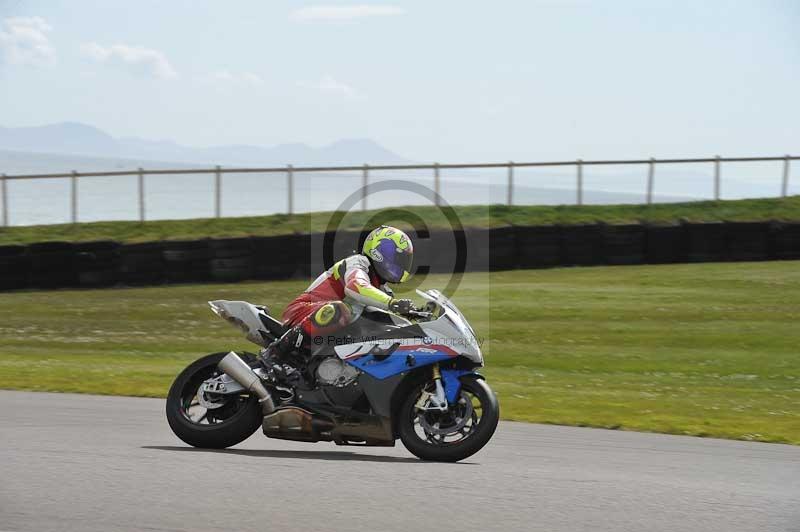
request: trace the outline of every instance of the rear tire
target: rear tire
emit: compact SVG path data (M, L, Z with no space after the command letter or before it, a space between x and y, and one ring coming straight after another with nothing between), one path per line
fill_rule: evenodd
M205 356L192 363L180 373L172 385L168 394L166 404L166 414L167 420L174 434L186 443L194 447L220 449L236 445L250 437L260 426L263 418L261 406L255 396L246 394L231 397L221 408L206 411L206 417L214 417L215 423L204 424L192 420L188 415L188 404L196 393L201 383L218 371L217 364L228 353L222 352ZM252 364L256 359L252 354L240 353L245 362Z
M416 409L416 404L427 383L416 387L404 402L399 411L399 434L404 446L412 453L423 460L449 462L462 460L476 453L488 443L495 431L499 420L499 404L494 393L482 378L469 376L462 380L461 398L471 396L479 402L482 411L479 420L463 439L453 442L438 442L434 439L423 439L417 431L420 413ZM457 405L450 405L452 410Z

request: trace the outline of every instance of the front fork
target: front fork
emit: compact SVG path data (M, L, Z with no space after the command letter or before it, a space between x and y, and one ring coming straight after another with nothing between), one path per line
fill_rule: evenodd
M458 401L461 385L460 379L463 375L473 373L469 370L444 368L446 369L441 370L438 363L432 365L432 377L434 381L435 389L433 393L427 391L423 391L416 405L418 410L428 410L447 411L450 403L454 403Z
M438 363L432 365L432 376L435 388L433 392L428 391L424 388L415 406L417 410L424 411L447 411L448 407L448 402L442 379L442 375Z
M429 408L444 411L448 410L448 403L442 379L442 376L438 362L432 366L432 374L435 385L435 393L431 396Z

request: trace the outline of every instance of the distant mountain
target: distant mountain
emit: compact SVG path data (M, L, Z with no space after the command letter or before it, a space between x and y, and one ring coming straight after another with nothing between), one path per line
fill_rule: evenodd
M290 164L296 166L328 166L374 164L399 164L411 162L368 139L341 140L323 147L313 147L300 143L281 144L271 147L244 145L215 146L199 148L184 146L172 141L135 138L116 138L101 130L82 123L66 122L36 127L0 128L0 173L15 174L119 170L142 168L183 168L220 166L280 167ZM728 199L776 196L780 191L782 164L754 164L725 164L722 170L722 196ZM658 165L655 169L655 194L667 201L680 198L710 198L713 193L713 165ZM594 196L592 191L610 193L625 203L627 196L644 198L647 168L643 165L639 167L585 167L583 176L587 202L600 201L601 196ZM518 168L515 172L515 186L534 189L572 190L575 184L574 170L559 168ZM441 176L445 183L449 181L478 184L495 181L500 174L482 170L448 171ZM403 172L402 177L427 179L432 175L429 170ZM547 194L533 194L529 201L537 203L550 201ZM522 202L523 195L520 191L514 195ZM797 190L793 182L791 192Z
M179 163L262 166L280 166L291 164L296 166L329 165L396 164L409 161L369 139L356 139L342 140L317 148L300 143L283 144L272 147L265 147L246 145L229 145L198 148L185 146L169 141L134 138L116 138L101 130L85 124L69 122L43 126L11 128L0 127L0 149L41 153L92 156L97 157L169 161Z
M195 163L180 163L139 158L125 158L99 157L56 153L13 151L0 149L0 172L10 175L27 174L66 173L71 171L84 172L97 172L135 170L139 168L152 169L188 169L211 165L202 165Z
M91 126L70 122L34 127L10 128L0 127L0 148L12 150L76 154L95 155L117 149L117 142L114 138L102 131Z

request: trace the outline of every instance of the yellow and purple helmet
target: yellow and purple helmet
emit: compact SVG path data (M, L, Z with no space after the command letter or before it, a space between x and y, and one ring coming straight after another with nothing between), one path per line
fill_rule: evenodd
M380 226L368 234L362 248L362 253L369 258L374 269L378 276L386 282L395 283L401 283L407 281L411 276L411 269L413 261L413 246L409 237L402 231L396 228L388 226Z

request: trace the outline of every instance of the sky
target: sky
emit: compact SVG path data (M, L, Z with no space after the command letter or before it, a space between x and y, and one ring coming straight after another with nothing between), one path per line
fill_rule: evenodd
M297 141L316 146L347 138L370 138L410 160L449 162L528 161L604 158L773 155L800 154L800 3L794 0L680 2L637 1L395 1L391 2L187 1L0 1L0 126L30 126L66 121L86 122L117 136L169 140L192 146L235 144L272 145Z

